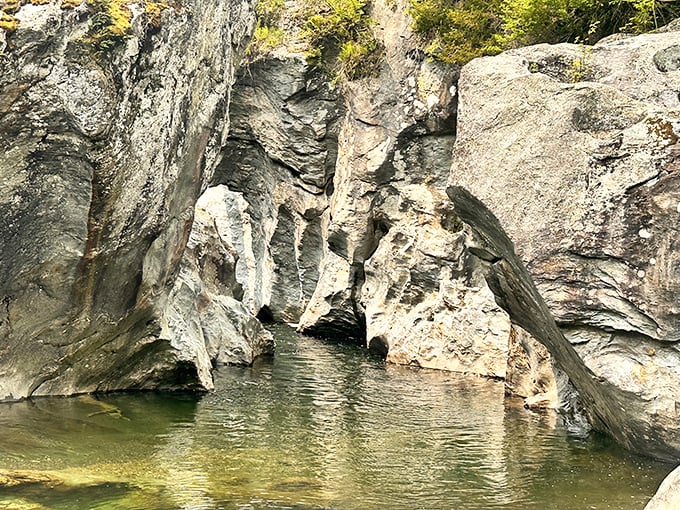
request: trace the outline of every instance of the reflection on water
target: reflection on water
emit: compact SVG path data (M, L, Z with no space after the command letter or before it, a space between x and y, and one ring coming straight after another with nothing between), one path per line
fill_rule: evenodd
M388 366L352 346L335 345L296 336L285 329L277 329L277 357L259 361L251 368L223 367L216 374L216 392L204 396L139 394L38 400L0 406L0 509L274 509L290 508L377 509L641 509L670 467L631 456L597 436L586 440L567 437L558 416L534 414L503 398L503 383L473 377Z

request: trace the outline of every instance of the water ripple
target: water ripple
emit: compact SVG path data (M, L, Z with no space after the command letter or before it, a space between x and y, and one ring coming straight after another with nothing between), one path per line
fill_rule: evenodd
M390 510L509 509L531 510L585 508L641 509L669 468L628 455L601 438L574 439L568 436L556 415L537 415L505 400L503 383L448 373L391 366L357 348L299 337L287 329L276 329L278 351L275 358L259 360L251 367L223 367L216 371L216 391L201 398L189 395L124 395L101 397L127 420L96 413L96 399L49 399L0 408L0 469L45 470L75 487L73 494L91 494L99 499L90 505L48 491L0 493L0 509L21 500L56 509L98 508L103 510L298 509Z

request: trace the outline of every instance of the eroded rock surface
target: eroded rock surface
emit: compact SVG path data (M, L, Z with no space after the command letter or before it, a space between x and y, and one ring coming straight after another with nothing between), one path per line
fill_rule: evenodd
M133 35L104 58L87 45L87 8L66 12L54 5L21 7L19 31L0 37L0 169L0 225L6 240L0 248L0 399L127 388L210 388L214 363L246 363L272 349L272 340L254 315L297 324L303 332L364 343L393 362L505 378L507 392L524 397L529 407L558 407L578 417L584 405L593 424L632 448L666 459L680 455L680 434L677 423L680 323L677 237L680 197L678 182L678 32L609 38L592 48L569 45L531 47L471 62L462 72L427 62L409 28L405 1L375 1L372 14L386 54L375 76L339 86L308 66L303 55L282 48L236 72L236 63L254 23L251 3L198 0L164 11L160 27L149 27L142 9L133 9Z
M517 323L545 344L582 394L592 422L632 449L661 457L676 458L680 453L680 430L677 419L680 320L677 299L680 291L678 239L680 224L680 187L678 183L678 90L680 75L670 66L672 49L680 43L678 31L624 38L613 37L590 48L568 45L531 47L473 61L461 72L458 127L449 193L463 219L478 233L477 257L487 262L487 277L498 300ZM574 73L576 58L585 63L581 74Z
M225 185L232 192L230 204L225 202L231 222L231 244L239 253L236 269L236 278L244 290L243 302L248 309L282 322L297 322L317 285L320 263L327 251L328 195L331 190L337 152L337 125L344 111L340 96L329 85L323 74L310 68L302 54L282 51L265 59L258 60L243 68L234 89L231 113L231 131L225 147L223 160L212 181L212 186Z
M162 322L161 339L167 339L178 352L178 357L188 366L195 366L202 387L213 389L211 370L214 364L251 364L256 357L273 352L274 344L272 336L242 303L243 288L235 279L235 268L238 255L231 246L229 218L224 216L225 204L230 204L233 196L224 186L210 187L197 202L191 234L180 267L180 272L169 298Z
M402 9L375 2L373 16L380 21L376 31L385 47L385 59L379 76L346 85L347 113L341 126L328 231L329 252L324 259L317 287L300 321L300 330L322 336L341 334L367 343L370 347L385 353L390 361L501 377L505 375L510 324L507 315L495 304L483 278L466 264L465 236L443 192L449 168L451 148L455 138L455 69L440 67L425 61L409 28Z
M250 2L182 1L182 8L164 10L160 27L151 28L142 9L133 9L132 34L122 45L99 53L87 38L91 17L86 8L62 10L57 3L22 6L15 16L21 21L18 31L3 37L5 49L0 57L0 229L4 234L0 249L0 400L39 395L133 388L202 386L195 366L185 363L179 350L160 335L162 318L191 230L194 205L218 161L226 132L229 91L234 76L234 64L255 21Z

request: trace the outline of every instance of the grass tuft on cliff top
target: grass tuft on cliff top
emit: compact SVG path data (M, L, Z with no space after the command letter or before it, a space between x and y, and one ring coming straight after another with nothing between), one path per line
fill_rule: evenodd
M250 43L246 51L246 60L251 61L267 55L275 49L284 46L286 41L286 34L280 25L285 5L283 0L259 0L256 7L257 24Z
M284 0L261 0L258 4L256 10L258 21L252 40L246 52L246 62L252 62L289 43L291 38L303 42L306 48L305 52L309 63L325 70L335 80L353 80L376 74L380 64L383 51L382 45L375 37L372 28L375 23L369 13L370 5L364 0L304 0L295 6L295 13L286 12L287 16L285 20L288 26L283 27L286 8Z
M311 64L323 67L336 79L354 80L377 74L383 52L383 46L375 37L372 27L375 23L369 13L369 5L363 0L307 0L302 24L301 35L308 45L307 57Z
M87 0L88 5L95 11L91 18L89 34L87 42L91 43L101 53L106 53L123 44L131 35L131 29L132 13L128 5L141 3L137 0ZM153 0L143 0L142 4L147 18L147 25L157 28L161 25L161 13L171 6L167 3Z

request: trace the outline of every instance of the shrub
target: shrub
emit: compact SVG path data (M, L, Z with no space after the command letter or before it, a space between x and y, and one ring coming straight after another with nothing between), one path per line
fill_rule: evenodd
M324 68L336 79L346 79L351 80L366 77L376 73L379 67L384 47L376 39L371 28L373 21L367 11L367 3L363 0L308 0L303 17L301 36L309 46L307 57L309 62Z
M280 22L284 8L284 0L259 0L256 7L257 22L255 30L246 52L246 61L253 61L259 57L267 55L276 48L284 44L285 40L285 32L278 26Z
M132 14L128 6L134 0L88 0L88 4L94 11L91 18L87 41L94 45L98 53L105 53L124 43L131 35L131 26ZM143 4L147 18L148 25L159 28L162 10L171 7L167 4L153 0L145 0Z
M284 0L259 0L255 9L259 26L274 27L279 23L285 5Z
M633 31L639 33L652 30L668 23L680 15L680 7L677 7L677 2L660 0L619 0L619 3L627 4L627 10L632 12L628 19L627 24L621 28L627 31Z
M269 53L276 48L282 45L285 39L285 33L281 28L266 26L257 26L254 32L250 43L245 53L250 57L263 56Z
M491 2L484 0L462 0L458 2L451 0L412 0L410 13L413 18L413 25L415 32L421 35L426 42L425 52L430 57L447 63L462 64L478 56L499 53L502 49L499 39L500 30L502 23L500 6L498 2Z
M538 43L578 42L591 44L603 37L619 31L640 33L656 28L680 15L680 9L675 2L656 0L410 0L414 31L423 38L426 54L432 58L451 63L462 64L477 56L494 54L504 49Z

